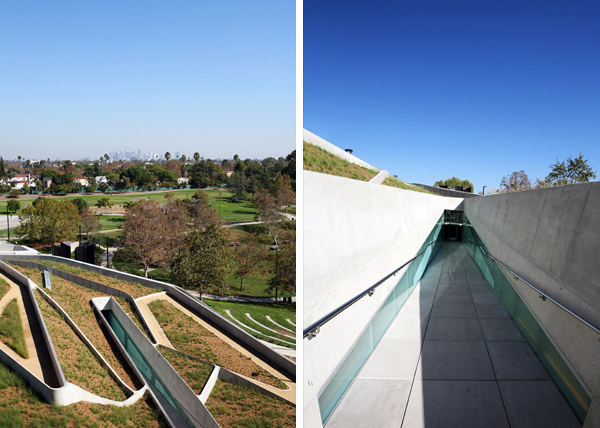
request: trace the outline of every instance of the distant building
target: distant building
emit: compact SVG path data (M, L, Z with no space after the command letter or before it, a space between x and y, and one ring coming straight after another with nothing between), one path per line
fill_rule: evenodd
M77 177L72 179L75 184L80 183L83 187L87 187L89 184L89 182L87 178L83 177Z
M18 174L13 177L9 180L12 184L13 188L20 189L22 189L25 185L29 186L31 182L31 178L30 174Z
M43 187L47 189L48 188L51 186L52 182L52 178L50 177L43 177L42 181L43 183Z
M108 181L106 177L106 176L96 176L95 178L98 186L104 183L107 183L108 185Z
M234 171L222 171L229 177L231 177L234 173Z
M186 186L189 182L189 178L185 177L179 177L177 180L178 184L186 184Z

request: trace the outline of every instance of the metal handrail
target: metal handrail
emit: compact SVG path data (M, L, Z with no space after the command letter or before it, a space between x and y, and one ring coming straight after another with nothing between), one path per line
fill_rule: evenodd
M582 322L597 333L600 334L600 328L590 322L553 298L533 285L516 273L509 268L503 263L490 254L487 249L479 245L473 241L467 238L462 238L465 240L470 242L474 245L478 247L483 253L485 255L491 259L507 271L511 273L516 280L521 280L525 284L534 290L539 293L539 297L544 301L547 299L577 319Z
M398 272L425 252L427 248L431 245L441 241L440 239L429 242L420 253L396 269L373 285L346 302L337 308L315 322L305 329L303 331L303 338L309 337L309 340L315 337L320 331L320 327L325 324L358 301L367 295L372 296L376 288L390 278L398 273Z

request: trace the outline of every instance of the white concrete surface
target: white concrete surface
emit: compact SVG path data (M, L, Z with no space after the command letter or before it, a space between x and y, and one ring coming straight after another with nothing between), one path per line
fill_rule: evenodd
M528 281L577 313L595 324L600 326L600 264L597 257L600 252L600 182L589 183L467 199L464 203L465 213L491 254ZM600 366L598 358L600 354L599 335L550 301L542 301L534 290L507 274L508 278L558 348L592 394L596 407L600 407Z
M308 326L367 288L416 255L445 209L455 209L463 200L398 189L304 170L304 329ZM317 397L396 283L398 276L381 285L372 297L367 297L323 327L317 338L303 340L304 352L304 416L306 421L317 421L319 413Z
M10 215L8 220L6 215L2 215L0 212L0 230L8 229L9 225L10 225L11 232L11 236L13 235L12 232L13 228L18 226L20 225L20 221L18 216L16 215Z

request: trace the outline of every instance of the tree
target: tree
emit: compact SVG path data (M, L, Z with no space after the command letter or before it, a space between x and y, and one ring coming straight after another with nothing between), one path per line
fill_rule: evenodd
M111 198L103 197L105 198L101 198L96 202L95 206L100 208L107 207L109 208L113 206L113 204L110 199Z
M70 240L76 238L76 228L80 221L80 216L76 206L68 200L61 200L46 198L38 198L33 204L23 209L19 215L21 225L16 229L18 236L27 236L31 241L57 242L65 240Z
M280 246L280 250L275 253L275 263L273 269L274 276L268 281L265 291L270 293L275 290L275 298L277 302L278 292L295 292L296 284L296 256L295 233L292 231L287 231L284 235Z
M530 190L532 187L530 181L528 177L523 170L519 171L520 172L514 171L510 176L506 176L502 178L500 186L501 191L506 192L513 192L526 190Z
M285 174L280 174L277 178L275 183L275 187L274 191L277 202L280 207L285 205L287 213L287 205L295 202L295 192L292 187L292 182L291 177Z
M104 154L104 158L106 163L108 163L108 161L110 158L108 154Z
M166 152L165 155L165 159L168 161L171 157L171 156L170 152Z
M198 289L201 297L205 291L224 292L227 288L227 278L232 269L233 257L228 248L229 242L226 230L213 223L203 230L195 227L185 238L186 248L175 260L172 276L175 283L185 288L192 289Z
M242 174L238 172L233 174L231 178L231 190L238 202L243 201L244 197L245 186Z
M7 176L3 159L4 158L0 157L0 177L5 177Z
M163 231L162 234L163 238L162 243L163 252L158 265L168 269L172 269L176 255L184 248L184 242L187 231L188 215L187 209L181 200L173 198L171 194L166 194L168 201L163 208L164 213L161 219Z
M183 154L180 159L180 161L182 164L186 162L187 158L185 154Z
M253 199L254 204L260 213L260 220L267 226L269 233L273 238L276 245L277 245L277 238L282 226L282 221L285 217L280 212L280 206L279 208L275 197L270 194L266 189L259 189L256 193Z
M143 199L138 202L130 209L126 213L122 227L124 235L123 240L124 246L130 249L138 260L143 264L144 270L144 276L147 277L148 267L160 262L163 250L163 234L162 209L158 203L149 199Z
M17 212L20 208L20 202L15 200L9 200L7 203L7 208L9 212Z
M216 224L220 227L223 223L222 219L214 208L211 206L208 194L201 190L197 190L192 197L192 203L190 213L194 226L203 229L212 224Z
M199 162L200 156L199 152L195 152L193 156L194 159L197 164L198 160Z
M98 223L98 219L92 213L89 209L85 208L80 211L80 223L82 227L82 231L87 234L88 240L90 235L96 228Z
M87 210L88 206L88 205L84 198L80 197L75 198L71 199L71 202L77 207L79 214L80 212L81 215L82 211Z
M448 188L453 189L457 186L462 186L464 190L471 187L471 194L473 191L474 187L472 183L468 180L461 180L457 177L453 177L445 180L435 181L434 186L438 187L445 186Z
M545 181L549 186L556 186L587 182L596 177L596 172L587 164L588 160L584 159L580 151L579 156L574 159L571 156L562 162L557 159L556 163L550 166L551 172L546 176Z
M263 262L266 256L264 248L256 239L256 234L251 233L245 246L241 247L237 247L234 253L234 257L236 268L234 272L234 277L240 279L240 292L243 288L243 283L248 277L256 274L261 275L265 273Z

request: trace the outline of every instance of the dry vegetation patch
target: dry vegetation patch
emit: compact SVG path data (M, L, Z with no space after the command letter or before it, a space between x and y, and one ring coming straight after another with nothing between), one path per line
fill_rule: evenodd
M84 389L102 397L121 402L127 398L126 394L94 356L89 349L79 338L60 313L48 303L40 292L35 292L37 301L43 316L46 327L49 333L64 374L67 381L79 386Z
M58 262L45 260L34 260L34 262L55 268L71 274L115 288L123 291L129 294L134 298L137 298L156 293L162 291L162 290L146 287L140 284L132 282L117 279L89 271L85 269Z
M23 358L28 358L29 356L26 345L23 326L19 310L17 299L15 298L6 306L0 318L0 340L12 349Z
M272 386L282 389L288 389L283 382L232 347L167 301L155 300L149 306L159 324L160 324L172 345L179 350L195 357Z
M214 366L191 359L186 355L181 354L163 346L159 346L158 349L166 359L197 395L201 392L209 378L214 368Z
M103 328L90 302L92 298L106 296L105 294L86 288L51 274L52 289L45 290L68 314L125 383L133 389L138 389L143 385L138 385L134 382L135 376L116 345L109 338L108 332ZM35 282L40 279L42 273L35 269L12 266ZM125 299L120 299L127 303Z
M296 407L279 400L262 394L255 390L221 380L217 381L207 401L206 406L221 427L238 427L271 428L296 427Z
M304 142L303 149L303 169L311 171L344 177L362 181L369 181L376 176L378 172L358 165L350 162L326 151L318 146Z
M107 428L135 427L146 428L164 428L168 426L162 415L148 395L128 407L105 406L81 402L64 407L45 403L22 379L0 362L0 427L6 428L37 427L52 428L56 427Z

